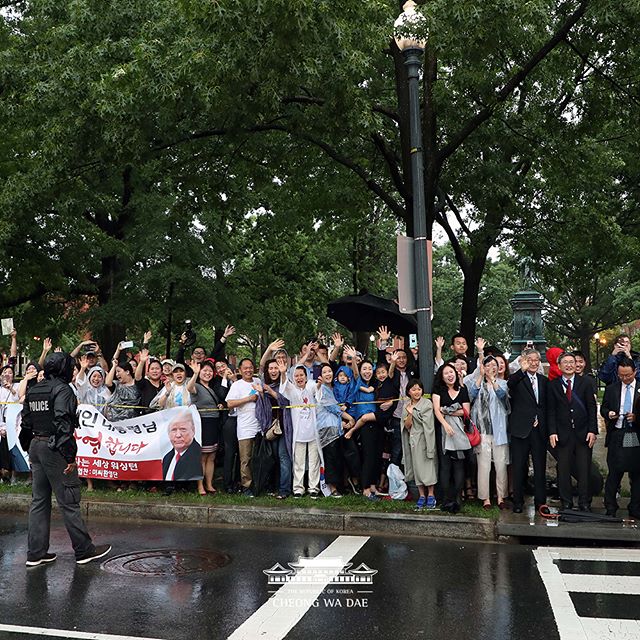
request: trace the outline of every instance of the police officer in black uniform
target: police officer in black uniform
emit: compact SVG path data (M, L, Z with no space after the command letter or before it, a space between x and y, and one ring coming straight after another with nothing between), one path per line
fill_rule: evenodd
M69 534L78 564L85 564L107 555L112 548L108 545L94 546L80 512L80 481L77 470L76 459L77 446L74 436L74 431L77 425L77 399L69 384L72 378L74 362L73 357L61 352L49 355L44 364L45 379L31 388L26 395L22 416L22 429L20 438L23 449L28 444L29 456L33 474L32 487L32 502L29 515L28 550L26 565L30 567L54 561L57 555L49 552L51 505L51 495L53 491L63 516L65 526Z

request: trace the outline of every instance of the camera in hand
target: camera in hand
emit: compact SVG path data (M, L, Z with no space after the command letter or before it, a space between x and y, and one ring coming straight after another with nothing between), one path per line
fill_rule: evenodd
M188 347L192 346L195 342L197 337L195 332L192 327L192 323L190 319L185 321L184 329L183 333L185 337L184 346Z

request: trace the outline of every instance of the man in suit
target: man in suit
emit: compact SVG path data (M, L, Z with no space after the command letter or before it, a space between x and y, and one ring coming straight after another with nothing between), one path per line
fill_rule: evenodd
M592 450L597 437L597 410L595 398L589 383L576 374L575 355L565 352L557 358L557 363L562 375L549 383L548 396L548 414L547 418L550 446L557 449L558 473L558 485L563 509L573 509L571 478L572 465L574 460L578 485L578 506L581 511L590 511L591 494L589 487L589 478L592 456Z
M195 480L202 479L203 475L201 456L201 446L195 439L195 427L190 410L182 410L169 424L168 429L169 439L172 445L172 450L163 457L163 478L168 481L179 480Z
M513 470L513 513L522 513L524 498L524 488L527 478L529 453L532 457L534 473L534 496L536 511L542 509L548 511L546 504L546 462L547 440L546 420L547 416L547 395L548 379L537 372L540 365L540 352L531 349L524 352L520 359L520 369L509 377L507 383L510 395L511 411L509 418L510 442Z
M625 357L618 360L617 373L618 381L607 386L601 407L601 415L605 419L607 428L605 446L608 450L607 455L608 474L605 486L605 496L604 501L607 515L615 516L618 508L616 495L624 473L629 472L631 490L631 497L628 508L631 518L640 519L640 446L622 446L626 437L628 444L636 444L640 430L636 418L637 413L640 409L640 383L637 383L635 372L636 368L633 360Z

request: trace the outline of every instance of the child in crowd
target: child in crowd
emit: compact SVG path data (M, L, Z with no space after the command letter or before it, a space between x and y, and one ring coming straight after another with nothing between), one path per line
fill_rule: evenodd
M373 391L376 405L375 411L366 413L359 417L354 427L345 437L353 437L356 431L363 427L366 423L376 422L382 427L386 427L392 415L395 405L394 401L396 393L392 378L395 370L395 362L398 356L396 353L391 356L391 365L389 366L385 363L378 363L376 367L375 374L376 380L372 382L371 388L367 389L361 388L362 391Z

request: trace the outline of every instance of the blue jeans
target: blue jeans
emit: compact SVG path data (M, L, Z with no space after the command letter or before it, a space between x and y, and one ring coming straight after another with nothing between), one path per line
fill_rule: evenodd
M292 491L292 462L286 446L286 444L284 433L273 442L273 449L279 463L279 495L290 495Z

